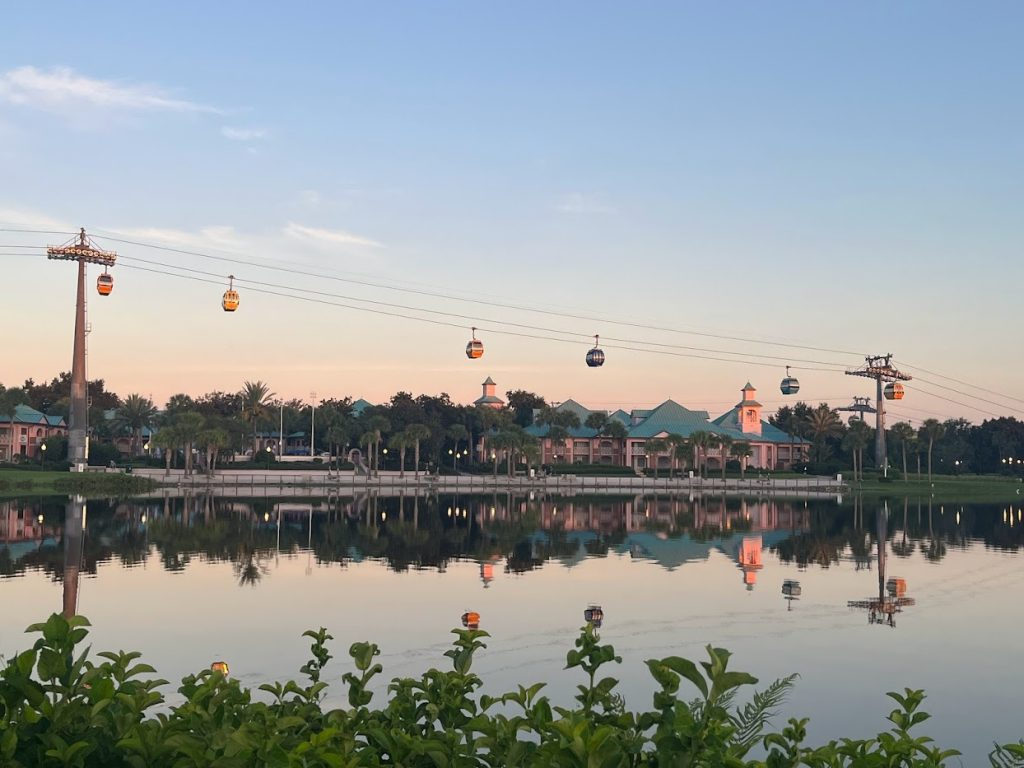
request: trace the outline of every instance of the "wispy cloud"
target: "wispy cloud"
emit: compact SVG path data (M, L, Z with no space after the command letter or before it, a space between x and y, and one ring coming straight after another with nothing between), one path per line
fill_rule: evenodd
M250 241L239 233L234 227L225 225L209 225L194 231L189 231L170 228L144 227L106 230L111 233L125 239L143 242L151 242L177 248L200 251L207 249L215 249L229 252L244 251L251 245Z
M341 230L309 227L291 222L284 228L284 234L292 238L316 242L331 245L382 247L382 243Z
M554 209L560 213L575 214L601 214L614 213L616 209L590 196L580 193L571 193L561 197L555 204Z
M187 100L174 98L163 89L153 85L143 84L132 85L109 80L98 79L79 74L69 67L54 67L47 71L29 65L15 68L0 74L0 100L15 104L45 109L62 109L87 106L134 111L164 111L186 113L225 114L221 109Z
M266 131L261 129L247 128L237 128L226 126L221 127L221 134L223 137L233 141L248 142L260 140L266 137Z

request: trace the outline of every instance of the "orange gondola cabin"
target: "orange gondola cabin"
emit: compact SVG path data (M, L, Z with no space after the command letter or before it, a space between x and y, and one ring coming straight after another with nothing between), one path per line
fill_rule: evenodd
M114 283L112 275L105 271L105 272L97 277L97 291L100 295L105 296L109 295L112 292Z
M233 282L234 278L232 274L229 278L229 287L222 296L222 307L225 312L235 312L240 304L238 292L233 289Z

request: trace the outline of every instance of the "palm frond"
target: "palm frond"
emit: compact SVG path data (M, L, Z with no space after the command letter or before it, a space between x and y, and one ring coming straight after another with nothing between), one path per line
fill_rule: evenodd
M745 752L758 742L763 729L779 705L783 702L798 676L794 674L777 680L764 690L755 692L751 701L734 713L730 718L737 730L734 736L735 744Z
M990 765L994 768L1024 768L1024 739L1017 744L996 745L994 750L989 754Z

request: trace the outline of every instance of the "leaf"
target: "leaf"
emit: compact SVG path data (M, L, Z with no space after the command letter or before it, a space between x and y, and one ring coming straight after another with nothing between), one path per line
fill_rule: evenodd
M662 664L694 684L706 699L709 693L706 680L692 661L676 656L670 656L660 660Z

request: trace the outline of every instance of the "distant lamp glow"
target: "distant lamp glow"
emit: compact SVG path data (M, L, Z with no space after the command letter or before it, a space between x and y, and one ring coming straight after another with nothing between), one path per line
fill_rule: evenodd
M42 524L44 520L44 516L40 513L37 517L37 523Z

